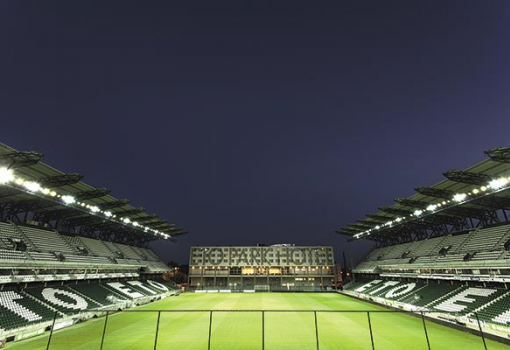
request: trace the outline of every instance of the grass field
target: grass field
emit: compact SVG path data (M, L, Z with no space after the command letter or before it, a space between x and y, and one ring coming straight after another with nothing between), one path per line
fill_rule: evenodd
M266 350L296 350L317 349L316 339L315 316L313 312L290 312L308 310L362 310L366 312L317 312L319 344L320 349L371 349L372 345L366 311L371 311L370 316L375 350L394 350L398 349L415 350L428 349L422 319L401 313L387 312L381 307L338 294L296 293L245 293L225 294L213 293L193 294L189 293L152 303L132 310L137 311L116 313L109 316L107 321L103 349L110 350L134 349L139 350L154 349L155 342L158 349L200 350L208 348L210 312L195 311L197 310L283 310L279 311L254 312L247 311L225 312L213 312L210 350L239 350L262 349L262 317L264 317L264 345ZM86 350L100 349L103 330L105 326L105 317L100 317L53 333L50 349L57 350L81 349ZM425 321L431 349L464 349L484 349L482 338L427 321ZM16 350L33 350L46 349L50 332L46 334L16 343L9 343L6 348ZM488 350L510 349L510 346L486 339ZM160 312L159 325L156 342L156 327L158 321L158 313L149 310L196 310L183 312Z

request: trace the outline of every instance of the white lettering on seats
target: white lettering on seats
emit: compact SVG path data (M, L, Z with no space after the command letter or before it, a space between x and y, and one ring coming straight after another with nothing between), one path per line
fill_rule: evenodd
M156 292L148 288L139 281L128 281L127 283L131 285L136 286L151 294L157 294Z
M128 287L121 283L117 282L109 282L111 283L107 283L107 285L115 289L132 298L140 298L144 297L144 295Z
M459 312L467 308L467 305L457 304L455 303L461 301L465 303L473 303L477 301L477 298L469 298L468 295L482 297L486 298L492 294L496 292L496 290L492 289L473 288L469 288L433 307L435 309L452 312Z
M374 280L354 290L356 292L363 292L367 289L383 281L381 280Z
M43 289L41 294L46 300L55 305L70 309L79 310L84 310L88 308L88 303L85 299L80 296L68 291L50 288ZM63 295L75 301L75 303L70 303L58 298L57 295Z
M165 292L169 291L168 287L158 282L150 280L147 280L146 282L153 287L164 292Z
M30 322L40 320L43 318L39 315L25 307L14 301L25 298L23 296L13 291L5 291L0 293L0 305L4 307L19 316Z
M386 293L385 297L387 298L391 298L398 297L411 291L416 287L416 283L409 283L391 289Z
M379 287L369 292L368 294L372 295L387 288L395 285L400 283L397 281L386 281Z
M508 324L510 321L510 310L508 310L493 318L492 320L496 322L504 324Z

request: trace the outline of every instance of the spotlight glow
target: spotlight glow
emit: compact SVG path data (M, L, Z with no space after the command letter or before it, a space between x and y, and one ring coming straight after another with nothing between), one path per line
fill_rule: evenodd
M465 200L467 196L465 193L459 193L454 195L453 200L457 202L461 202Z
M4 167L0 167L0 184L11 182L14 180L14 174L12 170Z
M23 183L23 186L28 190L32 192L37 192L41 190L41 185L36 182L31 181L27 181Z
M73 197L68 195L64 195L63 197L62 195L62 201L67 204L71 204L76 202L76 199Z
M437 205L433 204L429 205L426 209L429 211L433 211L437 209Z
M496 190L501 188L508 184L508 180L505 178L499 178L494 180L493 180L489 183L489 187Z

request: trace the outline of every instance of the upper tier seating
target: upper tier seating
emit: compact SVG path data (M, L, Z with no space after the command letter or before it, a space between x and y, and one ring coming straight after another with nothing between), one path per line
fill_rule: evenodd
M24 260L28 259L28 257L25 252L9 250L0 249L0 260Z
M510 251L505 251L505 244L510 238L510 225L503 225L473 230L469 232L433 238L390 246L377 248L368 254L359 265L354 268L354 272L369 273L376 273L378 267L394 265L402 265L403 268L421 266L428 267L432 264L449 266L454 265L462 266L466 261L483 262L510 258Z
M487 250L493 250L493 249L502 251L504 248L503 246L506 241L505 237L508 237L509 227L506 225L502 226L499 226L476 230L473 233L460 248L459 251L466 252L477 252Z
M63 239L61 235L54 231L45 230L28 226L18 226L23 233L35 246L37 251L46 252L56 252L73 254L77 252Z
M14 241L23 241L23 238L20 232L13 224L8 223L0 222L0 249L15 249ZM31 245L31 242L24 242L28 245Z

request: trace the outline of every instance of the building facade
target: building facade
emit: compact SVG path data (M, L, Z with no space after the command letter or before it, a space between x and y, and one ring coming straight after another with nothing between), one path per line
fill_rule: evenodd
M240 246L236 247L228 246L191 247L190 252L189 285L191 289L270 290L274 291L289 290L326 290L336 285L335 266L333 248L329 246L304 246L278 245L276 246Z

